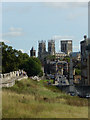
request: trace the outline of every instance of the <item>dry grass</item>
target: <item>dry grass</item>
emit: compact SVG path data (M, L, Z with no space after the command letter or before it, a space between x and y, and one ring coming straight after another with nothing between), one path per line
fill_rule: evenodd
M23 80L19 82L13 87L8 89L3 89L3 93L2 95L3 101L2 108L3 114L3 118L88 118L88 111L87 100L78 98L76 97L72 97L58 91L57 88L51 88L53 87L48 88L43 85L42 82L38 82L30 80Z

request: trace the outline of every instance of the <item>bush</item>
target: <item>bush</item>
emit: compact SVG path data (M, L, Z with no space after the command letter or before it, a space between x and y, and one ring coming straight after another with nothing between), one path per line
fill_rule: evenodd
M27 75L30 76L28 77L37 75L42 76L43 75L43 71L41 69L41 64L38 58L33 58L31 57L29 58L23 62L21 68L27 72Z

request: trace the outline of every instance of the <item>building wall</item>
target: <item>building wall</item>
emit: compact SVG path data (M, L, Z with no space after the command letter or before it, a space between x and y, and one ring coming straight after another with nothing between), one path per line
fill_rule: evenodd
M49 40L48 43L48 53L51 55L55 55L55 41L53 40Z
M81 84L86 86L90 85L90 50L89 52L90 47L88 43L89 43L88 38L87 40L86 36L84 36L84 41L81 42ZM87 50L87 48L88 48L88 49Z
M44 65L45 73L46 74L56 74L57 72L62 75L67 75L68 69L68 63L65 61L57 61L59 62L55 61L48 61L47 59L45 66Z
M81 75L74 75L74 83L79 84L80 84L81 80Z
M73 60L77 60L80 61L81 59L81 53L79 52L72 52L72 58Z
M72 53L72 40L63 40L65 41L61 41L61 52L63 52L69 55L70 53L71 51Z
M88 71L88 85L90 85L90 54L89 52L88 59L88 63L87 61L88 67L88 69L87 67Z
M41 42L40 44L39 42L39 52L44 53L42 52L46 52L46 46L45 42Z
M64 53L55 53L56 59L62 58L60 59L62 59L66 56L68 55Z
M88 80L87 73L87 63L86 50L86 41L85 40L81 42L81 83L82 85L86 85L87 83L87 78Z
M36 57L36 50L30 50L30 56L32 57Z
M44 57L46 53L46 42L44 41L39 41L38 50L38 56L40 60L44 59Z

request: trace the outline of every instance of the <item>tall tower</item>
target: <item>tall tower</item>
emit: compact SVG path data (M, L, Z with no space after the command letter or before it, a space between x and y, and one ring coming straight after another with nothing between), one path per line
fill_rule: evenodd
M62 41L61 42L61 52L63 52L69 55L72 51L72 40L64 40Z
M55 55L55 41L53 40L49 40L48 43L48 54L51 55Z
M90 41L89 43L90 39L88 38L87 37L85 34L84 39L84 40L80 42L81 46L81 84L84 85L89 85L90 87Z
M46 53L46 41L45 41L41 40L43 41L38 41L39 44L38 49L38 55L39 59L42 59Z
M30 51L30 56L32 57L36 57L36 50L34 50L33 46L32 49Z

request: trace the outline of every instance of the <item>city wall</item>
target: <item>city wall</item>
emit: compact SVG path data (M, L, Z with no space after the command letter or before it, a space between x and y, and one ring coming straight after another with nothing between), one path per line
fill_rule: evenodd
M21 70L17 71L14 71L9 73L1 74L0 75L0 86L3 87L10 87L14 85L16 80L17 81L18 81L24 78L25 79L29 78L28 77L25 71Z

